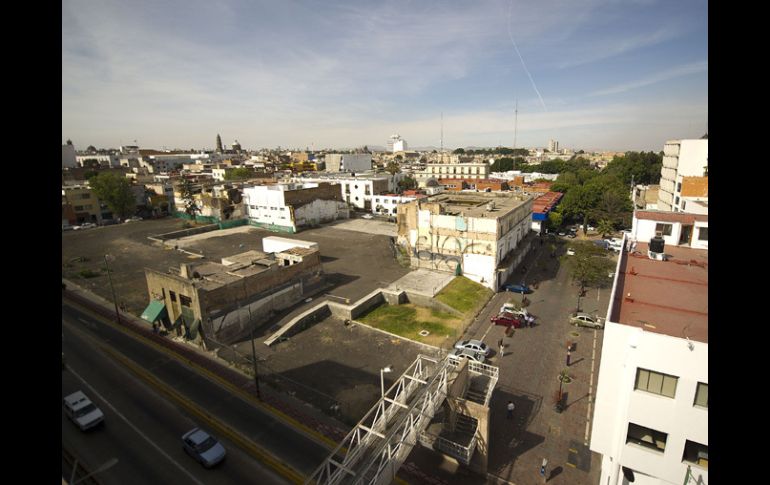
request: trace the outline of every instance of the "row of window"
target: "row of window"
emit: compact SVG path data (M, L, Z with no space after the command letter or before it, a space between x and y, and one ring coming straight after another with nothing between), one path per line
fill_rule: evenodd
M671 398L675 397L678 381L678 377L673 376L641 368L638 368L636 377L635 390L640 390ZM693 405L701 407L708 408L708 384L704 383L698 382Z
M656 226L656 234L660 234L664 236L671 236L673 224L657 223ZM708 241L708 227L698 227L698 240L703 241Z
M638 445L657 452L665 452L668 434L663 432L629 422L626 442ZM682 460L684 462L700 466L708 469L708 446L691 440L686 440Z
M276 211L277 210L284 211L288 210L284 207L273 207L263 206L249 205L249 208L253 210L261 209L268 210Z

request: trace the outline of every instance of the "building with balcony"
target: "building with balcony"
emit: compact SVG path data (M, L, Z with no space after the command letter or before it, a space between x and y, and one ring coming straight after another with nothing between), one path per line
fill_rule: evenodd
M672 140L666 142L664 146L664 154L662 162L658 204L657 209L677 212L687 210L682 205L682 186L684 177L693 177L708 178L708 139L696 139Z

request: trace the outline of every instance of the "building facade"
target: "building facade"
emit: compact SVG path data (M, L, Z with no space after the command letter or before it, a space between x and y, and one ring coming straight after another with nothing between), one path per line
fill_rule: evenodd
M683 211L682 204L682 183L684 177L707 177L708 169L708 139L668 140L664 146L664 154L662 162L659 195L657 209L667 211Z
M368 153L363 154L326 154L325 159L326 172L364 172L372 169L372 155Z
M708 258L707 251L680 247L666 247L667 260L654 260L646 256L648 245L641 242L634 253L621 252L605 324L591 436L590 449L602 455L600 485L624 485L631 482L642 485L708 484Z
M532 199L511 194L481 193L468 194L460 193L447 193L398 206L398 243L408 250L412 268L424 268L461 274L496 291L512 273L512 269L524 256L528 248L519 247L522 241L529 232L532 213Z
M687 246L698 249L708 249L708 214L682 213L673 213L665 211L636 211L634 215L630 237L636 241L648 242L657 235L662 237L667 246Z
M244 188L243 193L249 224L278 232L296 233L303 228L343 218L349 218L349 211L339 192L339 187L329 184L304 183L304 184L289 183L285 184L267 185Z

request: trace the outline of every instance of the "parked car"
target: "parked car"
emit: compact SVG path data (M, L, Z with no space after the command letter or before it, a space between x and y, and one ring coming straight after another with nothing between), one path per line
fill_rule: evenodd
M491 317L490 321L497 325L509 327L519 328L523 327L523 319L517 317L512 314L507 312L500 313L502 314Z
M369 213L362 215L361 217L365 219L373 219L374 216L371 214L367 214Z
M610 250L617 252L621 251L623 247L622 239L613 238L606 240L607 242L607 249Z
M570 323L575 326L582 326L594 328L603 328L604 324L603 320L590 314L582 312L573 312L570 317Z
M484 353L476 351L469 349L454 349L449 355L448 357L455 360L466 359L480 363L484 363L486 359Z
M532 290L526 285L524 283L520 284L507 284L503 285L503 289L513 292L518 293L527 294L532 293Z
M138 221L142 221L143 219L143 218L138 216L135 216L133 217L128 218L123 222L126 223Z
M458 341L453 348L458 349L466 349L481 353L485 356L488 356L490 352L490 348L483 342L479 340L474 339L465 340Z
M526 308L519 308L516 304L512 303L504 303L500 310L500 313L506 312L511 314L518 318L525 318L529 316L529 313Z
M573 248L568 248L566 252L567 255L574 256L575 254L575 252Z
M72 230L78 230L92 228L96 227L98 226L94 223L86 222L80 225L73 226Z
M182 436L183 446L184 451L194 458L205 467L209 468L221 462L226 457L226 450L215 438L206 432L196 427Z
M605 240L606 239L602 239L600 240L596 240L592 241L592 242L603 249L609 250L609 241Z
M576 238L577 236L576 232L573 232L571 231L567 233L566 237L569 238Z
M98 425L104 421L104 413L81 391L77 391L63 398L63 403L66 416L71 420L83 431L90 429ZM64 354L62 353L63 366L65 365L64 360Z

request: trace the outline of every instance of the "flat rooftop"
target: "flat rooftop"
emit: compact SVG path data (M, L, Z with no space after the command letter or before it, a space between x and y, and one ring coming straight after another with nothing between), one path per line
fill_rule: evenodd
M432 197L427 200L430 202L437 202L442 206L443 214L450 215L463 215L467 217L483 217L494 219L502 217L531 199L529 196L514 195L513 193L494 193L481 192L472 194L462 193L443 193ZM494 203L494 209L490 211L487 205L490 201Z
M667 245L664 250L668 261L651 260L647 256L648 244L639 242L634 254L623 253L618 277L617 288L609 319L613 322L641 328L646 331L708 343L708 251Z

